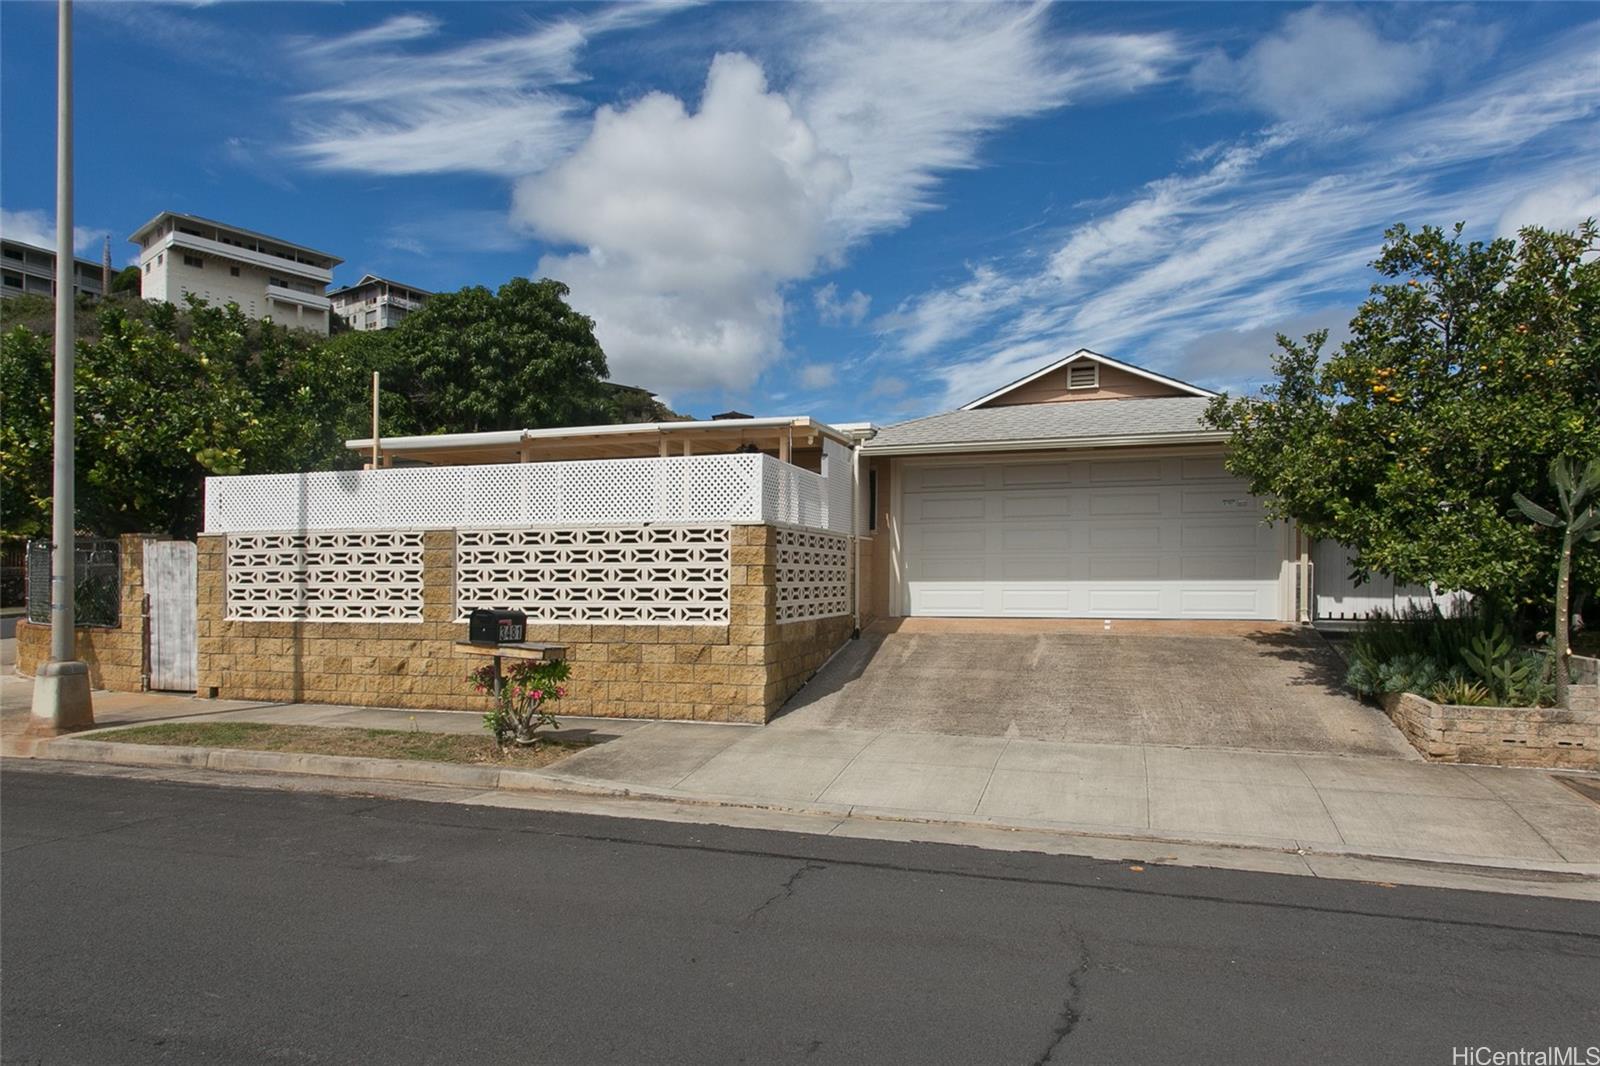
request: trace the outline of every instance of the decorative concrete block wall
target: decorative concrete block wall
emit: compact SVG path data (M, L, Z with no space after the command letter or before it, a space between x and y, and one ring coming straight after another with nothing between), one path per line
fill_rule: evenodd
M762 524L722 527L727 539L701 538L726 545L726 559L711 563L726 570L725 624L537 621L540 612L531 611L527 640L563 644L572 667L569 695L558 708L564 714L764 723L850 633L851 615L779 624L776 564L780 529ZM212 534L199 537L199 694L234 699L284 700L426 709L485 710L489 699L472 693L464 678L487 660L461 654L454 643L466 638L465 606L457 597L457 532L441 530L422 532L421 621L254 620L232 616L227 591L230 535ZM704 545L690 545L684 566L704 568ZM546 592L560 596L560 582L552 582Z
M1547 708L1474 707L1439 704L1415 694L1407 693L1384 697L1384 709L1416 749L1435 761L1600 770L1600 711Z
M144 639L143 597L145 593L143 571L143 549L145 542L159 538L143 534L127 534L119 537L120 596L118 627L76 627L77 657L88 665L92 687L117 691L137 692L143 689ZM50 658L50 626L24 620L17 623L17 668L22 674L34 675L39 664Z

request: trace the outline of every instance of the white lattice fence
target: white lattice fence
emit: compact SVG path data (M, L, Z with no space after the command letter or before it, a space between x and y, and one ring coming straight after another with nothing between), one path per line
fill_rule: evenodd
M727 624L729 620L730 532L728 527L655 526L626 528L568 528L460 530L457 535L456 582L458 618L463 619L476 607L524 610L530 622L562 622L596 624Z
M482 526L587 525L671 522L694 524L762 522L763 455L738 454L637 459L496 464L208 478L206 484L206 531L213 533L280 530L362 529L438 529Z
M342 532L230 534L226 543L226 616L231 620L361 622L388 621L420 621L423 616L423 534L409 531L346 531Z
M849 538L842 535L809 530L779 528L776 533L777 620L781 623L839 616L850 613L849 576Z

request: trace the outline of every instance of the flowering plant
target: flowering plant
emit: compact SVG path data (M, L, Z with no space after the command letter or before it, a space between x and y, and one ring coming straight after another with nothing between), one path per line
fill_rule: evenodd
M496 694L494 665L487 665L468 675L467 679L477 692L495 695L495 705L484 716L485 727L494 735L497 744L503 747L509 742L527 746L537 745L539 739L534 732L541 726L558 727L558 721L545 707L566 695L565 682L570 674L570 665L564 661L542 663L516 659L505 671Z

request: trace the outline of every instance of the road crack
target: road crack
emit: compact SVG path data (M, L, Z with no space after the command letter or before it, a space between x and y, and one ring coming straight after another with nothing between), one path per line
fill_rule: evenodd
M1052 1061L1057 1051L1072 1034L1082 1018L1083 979L1091 965L1090 956L1086 942L1081 932L1061 924L1060 929L1062 939L1068 942L1075 949L1078 961L1072 970L1068 972L1066 982L1066 994L1056 1017L1056 1023L1050 1033L1049 1043L1039 1057L1034 1060L1033 1066L1045 1066Z
M760 904L749 913L746 920L752 919L774 904L788 898L793 895L795 886L803 876L809 872L826 869L824 865L812 862L805 862L799 867L783 882L778 891Z

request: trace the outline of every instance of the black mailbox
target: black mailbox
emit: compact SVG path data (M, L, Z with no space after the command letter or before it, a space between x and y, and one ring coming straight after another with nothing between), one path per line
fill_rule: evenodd
M526 616L524 612L510 610L476 609L469 614L469 642L476 644L499 644L524 642L526 638Z

